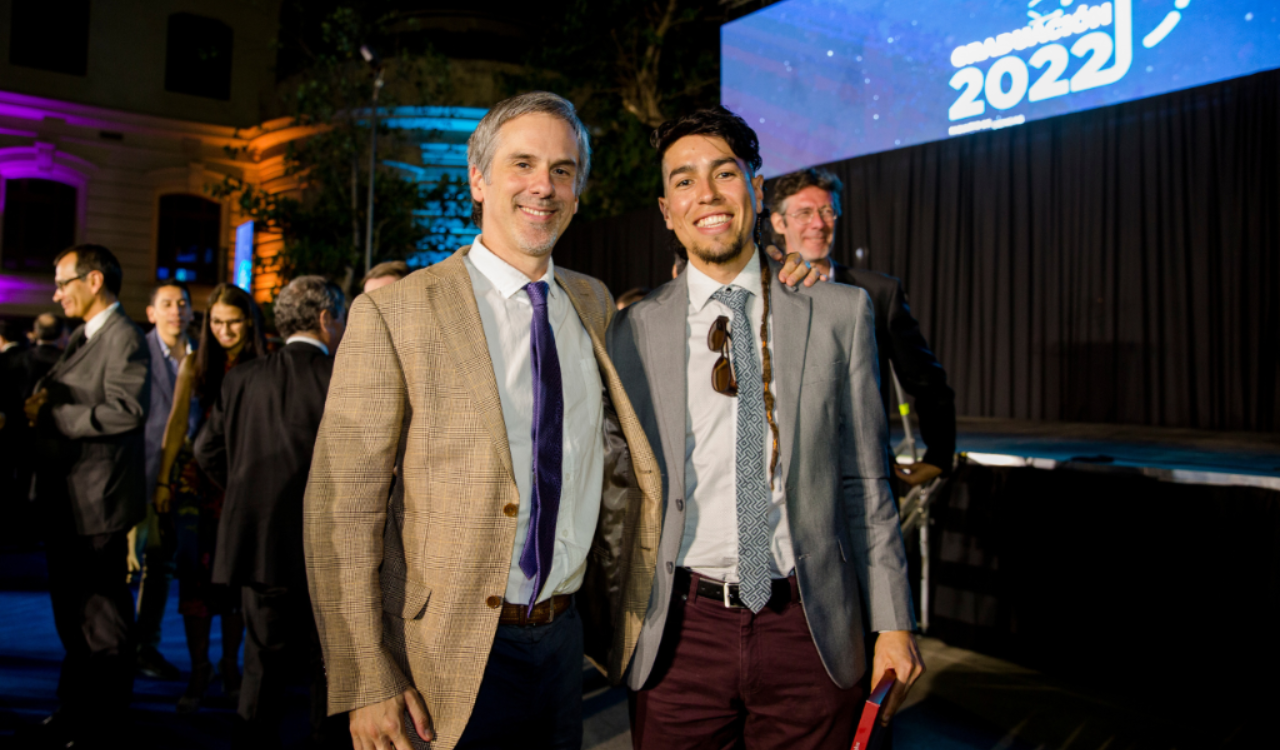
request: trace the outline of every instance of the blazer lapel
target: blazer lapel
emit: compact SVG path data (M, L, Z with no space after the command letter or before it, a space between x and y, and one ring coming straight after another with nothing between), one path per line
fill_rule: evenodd
M581 322L588 333L597 355L603 351L603 333L605 329L606 323L596 311L585 305L582 301L582 297L591 295L589 284L584 280L578 280L568 279L561 274L557 268L555 278L558 284L566 293Z
M92 338L87 339L69 355L65 355L53 369L51 375L55 372L64 372L73 367L85 357L87 352L98 342L102 340L106 331L122 322L116 318L122 317L123 313L118 308L111 312L105 313L108 317ZM73 341L85 331L87 324L82 324L73 335L71 340Z
M648 381L654 385L651 390L668 476L669 488L679 487L680 494L684 492L684 463L687 397L686 326L688 307L688 288L686 276L682 274L676 282L667 286L655 304L638 310L634 317L637 328L637 339L643 347L643 359Z
M448 259L438 264L437 285L439 293L433 305L433 315L466 385L479 407L478 414L489 433L492 444L508 476L514 481L511 453L495 374L469 273L461 258L469 251L470 245L463 247Z
M787 290L777 278L778 266L772 264L770 295L773 330L771 362L777 385L775 396L777 405L779 436L779 456L785 481L789 476L792 463L792 451L799 419L799 404L811 318L811 300L801 293Z
M152 388L159 391L162 403L172 404L175 379L164 357L164 351L160 343L158 331L154 327L148 336L150 351L152 358Z

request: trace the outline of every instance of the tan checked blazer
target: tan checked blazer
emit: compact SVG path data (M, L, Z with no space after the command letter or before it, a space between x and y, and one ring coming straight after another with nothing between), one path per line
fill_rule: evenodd
M433 746L447 750L455 746L471 713L495 633L511 561L517 519L503 508L519 501L495 377L464 257L466 246L449 259L356 299L337 358L305 499L305 542L310 591L325 656L331 715L380 702L413 685L423 694L439 738ZM632 656L650 598L661 520L661 479L655 458L604 348L605 329L616 308L599 280L557 268L556 279L571 300L589 334L606 391L606 455L603 506L584 584L578 596L589 653L617 683Z

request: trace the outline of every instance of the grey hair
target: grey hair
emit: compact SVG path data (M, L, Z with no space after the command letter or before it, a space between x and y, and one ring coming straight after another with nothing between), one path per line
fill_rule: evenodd
M334 317L341 319L345 313L345 296L338 286L316 274L293 279L277 296L274 307L275 325L281 336L287 339L297 333L318 329L320 312L327 311Z
M486 183L492 183L492 164L498 148L499 132L504 124L522 115L542 113L560 118L572 128L576 137L580 159L575 180L575 197L583 192L590 169L591 154L588 131L577 115L574 105L566 99L556 94L543 91L534 91L508 98L495 105L482 119L468 141L468 166L475 168L480 172ZM482 203L472 200L472 218L475 225L480 226L483 210Z

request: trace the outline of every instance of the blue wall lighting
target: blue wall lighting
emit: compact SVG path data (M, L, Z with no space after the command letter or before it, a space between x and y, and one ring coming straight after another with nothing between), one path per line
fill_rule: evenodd
M254 221L249 221L239 225L236 229L235 249L233 265L233 283L245 291L251 291L253 258Z

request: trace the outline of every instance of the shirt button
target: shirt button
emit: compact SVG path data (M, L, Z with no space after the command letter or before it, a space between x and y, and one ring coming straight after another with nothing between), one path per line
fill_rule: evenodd
M673 562L669 561L666 564L666 570L668 574L672 574L674 569Z
M684 502L682 498L677 498L675 502L676 502L676 506L677 510L682 512L684 509Z
M503 601L502 597L496 596L489 596L486 601L487 605L491 608L498 608L502 606Z
M511 517L516 517L518 514L519 506L516 504L508 504L503 507L503 512L506 516Z

